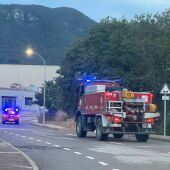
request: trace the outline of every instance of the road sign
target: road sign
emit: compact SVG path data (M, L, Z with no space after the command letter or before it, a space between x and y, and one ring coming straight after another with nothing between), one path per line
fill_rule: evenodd
M167 84L165 83L163 87L160 92L162 94L170 94L170 91Z
M162 100L169 100L170 99L169 96L164 96L166 95L162 96Z
M166 136L166 120L167 122L166 117L167 117L166 114L166 101L169 100L169 96L166 95L170 94L170 91L167 84L165 83L162 89L161 88L160 94L163 94L162 99L163 101L164 99L164 136Z
M166 120L167 122L166 117L167 117L166 114L166 101L169 100L169 96L166 95L170 94L170 91L167 84L165 83L162 89L161 88L160 94L163 94L162 99L163 101L164 99L164 136L166 136Z

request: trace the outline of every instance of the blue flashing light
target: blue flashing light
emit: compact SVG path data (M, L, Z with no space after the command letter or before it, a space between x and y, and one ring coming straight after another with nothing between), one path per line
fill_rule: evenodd
M19 112L19 108L17 106L15 109L15 112Z
M87 79L86 82L89 83L92 81L89 79Z
M8 108L5 108L4 111L7 112L8 110Z

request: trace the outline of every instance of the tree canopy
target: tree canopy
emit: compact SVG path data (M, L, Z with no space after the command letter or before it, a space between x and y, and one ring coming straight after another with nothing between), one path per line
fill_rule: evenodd
M79 75L95 73L103 77L122 77L126 78L129 88L135 91L152 91L157 96L156 101L160 106L160 97L159 93L161 88L165 82L170 84L170 18L170 10L167 10L161 14L152 15L150 14L146 14L139 16L135 16L133 20L129 21L125 19L118 20L114 18L107 17L106 19L101 20L101 22L93 27L87 36L73 44L65 53L65 57L60 72L60 77L56 79L55 86L61 89L57 93L60 97L60 102L57 107L59 107L68 112L74 114L77 102L77 91L75 84L77 76Z

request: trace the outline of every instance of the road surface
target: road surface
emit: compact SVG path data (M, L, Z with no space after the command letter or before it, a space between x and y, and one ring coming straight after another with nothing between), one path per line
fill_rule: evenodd
M122 140L118 140L114 139L110 136L109 141L105 142L96 141L94 133L89 133L86 138L77 138L74 131L70 129L63 129L57 130L35 126L29 124L29 118L22 118L20 125L7 124L5 125L0 124L0 138L10 143L28 155L36 164L40 170L161 170L169 170L170 164L170 142L165 142L150 140L146 143L138 143L134 137L130 136L125 136Z

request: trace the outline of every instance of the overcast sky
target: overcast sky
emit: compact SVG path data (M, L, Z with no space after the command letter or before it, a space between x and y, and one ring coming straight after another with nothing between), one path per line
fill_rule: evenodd
M71 7L76 9L84 13L84 14L97 21L101 21L99 20L106 17L106 16L110 16L118 18L124 17L130 19L136 14L140 15L140 14L149 12L150 13L155 13L164 11L168 8L170 8L170 0L0 0L0 4L37 4L54 8L59 7Z

